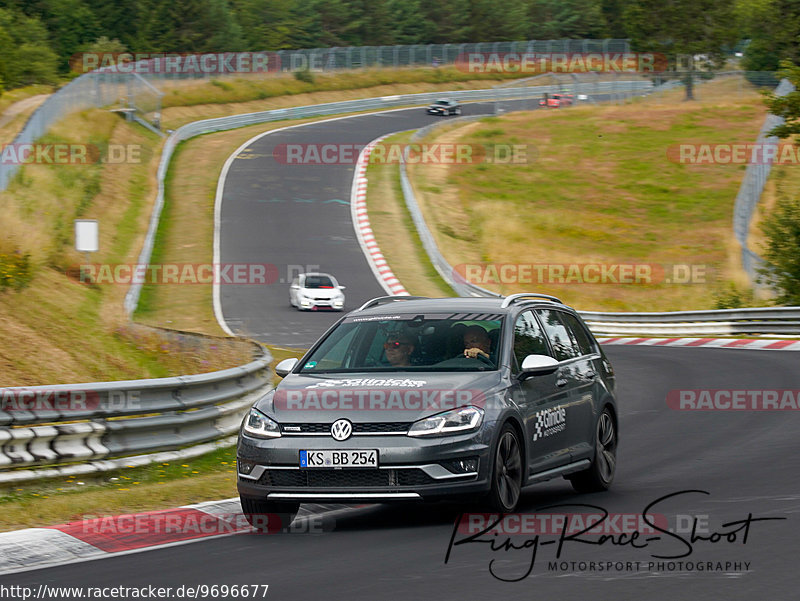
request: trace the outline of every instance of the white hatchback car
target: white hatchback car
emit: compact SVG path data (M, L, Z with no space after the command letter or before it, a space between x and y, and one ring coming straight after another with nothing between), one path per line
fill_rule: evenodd
M291 305L300 310L308 310L329 309L343 311L345 298L342 292L346 287L340 285L332 275L323 273L307 273L298 275L291 283L289 295Z

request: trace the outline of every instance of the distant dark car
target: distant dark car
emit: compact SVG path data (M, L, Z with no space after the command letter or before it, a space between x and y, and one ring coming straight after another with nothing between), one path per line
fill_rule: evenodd
M462 111L461 105L457 101L446 99L441 99L436 101L427 108L427 113L429 114L445 116L450 115L461 115Z
M539 101L539 105L544 107L557 108L564 106L569 106L574 104L574 95L559 93L557 94L553 94L546 98L544 98Z
M254 404L243 421L238 444L238 485L243 511L254 526L262 515L278 514L289 523L302 503L371 503L460 497L501 512L514 512L522 487L560 476L567 477L578 492L607 490L612 483L616 467L617 421L614 372L606 356L577 313L552 296L521 292L505 298L424 299L400 296L374 299L345 316L324 335L301 360L287 358L274 368L283 381Z

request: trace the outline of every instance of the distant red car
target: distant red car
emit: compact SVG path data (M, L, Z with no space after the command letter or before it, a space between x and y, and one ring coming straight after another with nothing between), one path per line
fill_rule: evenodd
M540 100L539 105L544 107L557 108L564 106L569 106L574 104L574 95L570 94L553 94Z

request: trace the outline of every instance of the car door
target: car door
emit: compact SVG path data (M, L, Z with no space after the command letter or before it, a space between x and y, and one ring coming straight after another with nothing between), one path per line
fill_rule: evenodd
M594 450L594 437L600 391L598 379L598 371L601 367L599 363L602 359L599 350L582 323L576 316L564 311L557 312L567 328L580 352L580 356L576 363L577 371L577 381L575 390L577 394L577 403L575 407L576 421L581 426L575 430L576 438L573 442L571 452L573 461L592 457Z
M550 374L533 376L517 380L515 395L519 407L525 421L526 448L528 449L528 471L530 475L548 470L569 463L569 451L564 439L563 433L558 430L558 422L568 401L568 390L557 385L560 375L557 371ZM512 369L519 377L520 367L525 357L532 354L552 355L547 339L540 324L531 310L525 310L515 319Z
M541 323L552 349L554 358L559 361L559 367L556 373L556 385L561 392L559 407L564 412L552 423L555 418L549 417L545 424L548 428L544 433L553 432L552 436L557 439L563 451L572 460L577 445L585 442L586 417L581 410L581 392L583 386L580 351L561 317L564 313L555 309L542 308L534 310Z

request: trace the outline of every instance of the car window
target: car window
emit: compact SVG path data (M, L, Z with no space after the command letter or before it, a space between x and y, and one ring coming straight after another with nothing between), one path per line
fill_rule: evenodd
M525 311L517 317L514 330L514 345L513 349L518 365L521 366L525 357L532 354L550 355L545 336L539 324L531 311Z
M339 370L346 368L352 356L354 348L353 343L356 337L357 328L352 324L343 324L345 327L340 326L340 335L336 337L328 337L320 346L314 354L314 356L305 362L303 366L303 371L316 371Z
M382 317L364 317L357 315L346 317L308 357L300 368L303 373L318 373L326 371L381 371L404 370L437 371L484 371L497 369L503 316L483 314L484 319L468 319L474 314L398 315ZM468 347L482 350L481 358L465 356L465 342L476 336L478 342ZM397 342L404 346L399 354L396 349L386 347ZM386 350L395 351L388 356Z
M572 334L575 341L582 355L589 355L597 352L588 332L585 328L575 316L571 314L563 312L559 312L560 316Z
M329 289L334 287L332 280L326 276L306 276L305 287L311 289Z
M564 324L559 317L560 312L547 309L537 309L536 312L540 318L553 350L555 358L560 361L570 359L579 356L580 352L574 343L572 337Z

